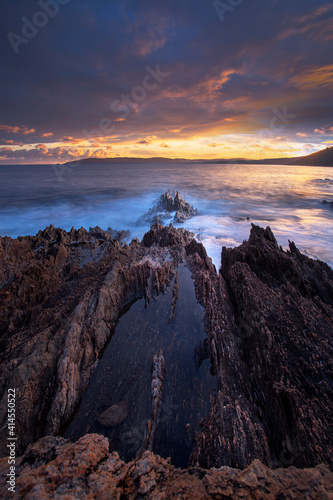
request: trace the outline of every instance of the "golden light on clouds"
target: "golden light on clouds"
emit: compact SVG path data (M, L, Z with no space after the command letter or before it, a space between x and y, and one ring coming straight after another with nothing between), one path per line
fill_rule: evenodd
M302 71L292 78L290 79L290 83L293 83L297 87L301 89L308 90L316 88L333 88L333 65L328 65L326 66L306 69Z

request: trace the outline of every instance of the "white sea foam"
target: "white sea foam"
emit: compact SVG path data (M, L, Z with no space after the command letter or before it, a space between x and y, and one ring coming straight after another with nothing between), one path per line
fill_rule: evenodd
M132 238L140 238L149 229L148 225L137 225L136 221L152 207L158 198L166 189L179 190L191 205L199 209L199 215L175 227L186 227L203 243L217 268L220 264L222 246L236 246L249 237L251 222L263 226L270 225L281 245L287 248L289 240L293 240L302 252L325 261L333 267L333 210L320 202L333 199L333 168L309 167L238 165L149 165L116 165L82 166L65 177L63 184L58 181L51 166L12 166L0 167L0 234L15 237L19 235L34 234L51 224L66 229L95 226L103 228L126 229L130 230L129 242Z

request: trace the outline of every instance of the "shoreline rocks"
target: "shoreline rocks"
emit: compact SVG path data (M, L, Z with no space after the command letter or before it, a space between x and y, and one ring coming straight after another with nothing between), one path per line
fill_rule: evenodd
M182 198L179 192L172 193L166 190L165 193L161 195L158 201L153 208L152 208L144 215L139 219L138 223L152 224L163 223L163 220L170 219L174 213L173 220L174 223L183 223L187 220L197 215L198 215L198 210L194 208Z
M150 500L175 498L199 500L206 499L231 499L240 498L258 500L265 498L285 499L306 498L310 500L328 500L332 498L333 486L333 475L325 464L311 469L300 470L295 468L270 470L258 460L254 460L248 467L243 470L226 467L218 469L205 470L197 467L186 470L177 469L166 460L148 451L139 458L128 463L122 462L116 452L109 452L109 444L107 438L96 434L88 434L73 444L62 438L43 438L28 449L25 455L18 459L16 490L17 496L22 499L74 498L103 500L108 498L133 500L139 498ZM7 486L5 480L6 464L4 459L0 459L0 493L2 498L8 498Z
M86 494L86 486L81 483L81 470L73 472L80 459L79 450L89 455L89 481L100 494L104 484L128 494L152 495L172 491L176 484L188 489L195 483L203 495L239 494L234 479L250 475L251 491L261 492L267 480L275 495L292 487L309 484L307 478L316 478L319 495L329 495L327 470L320 462L332 466L333 434L330 423L333 416L333 349L331 340L333 331L333 271L328 265L302 255L292 241L287 252L280 248L271 230L252 225L250 238L237 248L221 250L221 271L217 273L202 244L198 243L187 230L155 224L140 242L134 239L129 246L95 228L89 232L82 228L68 232L50 226L35 236L15 239L0 238L0 299L3 306L0 315L1 350L0 359L0 449L2 457L7 455L7 388L17 387L17 454L25 454L26 471L19 472L18 488L23 497L37 488L46 495L74 490ZM123 310L138 298L146 298L147 305L172 282L177 267L182 261L191 269L198 299L205 309L206 344L198 347L196 355L197 364L209 354L212 372L217 376L217 393L211 400L210 410L197 434L189 468L174 476L172 466L149 452L137 461L122 465L113 453L110 457L105 438L86 436L73 445L56 436L69 419ZM164 485L160 491L160 473L138 475L125 485L109 475L110 460L117 464L116 470L130 470L142 467L145 459L165 468ZM60 466L60 456L67 460L61 474L48 484L45 478ZM79 264L82 254L91 256L89 262ZM293 467L312 467L306 473ZM223 474L216 477L213 468L221 469ZM95 445L102 449L95 458ZM5 458L1 463L5 471Z

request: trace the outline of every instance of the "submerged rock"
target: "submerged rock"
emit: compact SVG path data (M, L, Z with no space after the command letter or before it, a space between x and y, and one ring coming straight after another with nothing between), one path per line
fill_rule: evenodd
M121 424L127 417L129 413L129 405L126 401L122 401L115 404L110 407L101 414L97 419L98 423L106 427L115 427Z
M161 195L156 205L138 220L138 223L161 224L165 219L169 219L174 212L173 222L182 223L194 216L198 215L198 210L193 208L191 205L182 198L177 190L174 195L167 191Z

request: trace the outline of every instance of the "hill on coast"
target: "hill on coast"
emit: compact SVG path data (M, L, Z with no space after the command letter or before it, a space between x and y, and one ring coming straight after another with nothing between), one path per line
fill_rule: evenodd
M205 159L193 160L182 158L175 158L177 159L161 157L144 158L134 157L114 157L99 159L101 158L87 158L70 162L66 162L65 165L95 164L126 163L187 163L194 164L198 163L221 164L240 164L287 165L314 166L322 166L333 167L333 147L329 147L324 150L304 156L293 158L276 158L260 160L234 159L219 159L209 160Z

